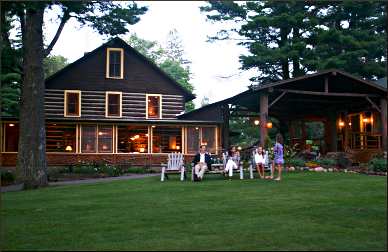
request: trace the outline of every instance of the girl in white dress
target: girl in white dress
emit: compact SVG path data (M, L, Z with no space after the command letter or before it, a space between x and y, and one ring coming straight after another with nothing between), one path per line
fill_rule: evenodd
M254 156L256 167L258 173L260 178L263 179L265 174L264 173L265 155L265 153L262 147L260 145L256 150Z
M233 153L234 152L230 151L228 153L228 159L225 167L225 171L223 172L228 173L229 177L229 179L231 179L233 175L233 169L237 169L237 167L238 167L236 163L233 159L234 159L233 157Z

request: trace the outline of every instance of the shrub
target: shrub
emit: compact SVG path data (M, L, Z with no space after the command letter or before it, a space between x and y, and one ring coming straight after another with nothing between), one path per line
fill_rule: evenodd
M146 169L142 167L131 167L127 169L126 172L126 173L130 173L141 174L147 173Z
M72 168L72 172L78 174L91 174L98 173L98 168L95 167L91 165L83 164L81 165L77 165Z
M102 164L97 167L97 172L99 173L103 173L108 175L109 176L117 176L121 175L121 170L114 166L115 165L106 164Z
M297 158L293 158L291 159L286 163L289 164L290 166L299 167L303 167L305 165L305 161L303 159Z
M369 170L377 172L386 172L387 170L387 160L383 158L373 158L373 159L369 161L368 166Z
M337 162L336 161L336 160L329 158L323 158L316 161L322 166L325 167L331 167L335 166Z
M6 170L8 171L0 171L1 183L2 185L6 185L13 184L15 181L15 174L10 171Z

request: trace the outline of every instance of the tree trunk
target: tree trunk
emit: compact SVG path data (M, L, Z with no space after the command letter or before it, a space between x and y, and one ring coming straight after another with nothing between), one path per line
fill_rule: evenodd
M281 60L282 74L284 80L288 79L290 78L289 65L288 58ZM280 36L281 40L279 42L279 47L281 48L287 45L288 39L287 40L288 30L284 28L280 28Z
M38 3L25 11L25 28L22 27L23 49L23 78L21 100L19 125L20 129L19 145L17 163L17 175L18 181L24 183L25 188L34 188L48 185L46 156L45 151L46 147L45 134L44 94L45 92L44 81L43 58L43 35L42 31L44 8L44 4Z

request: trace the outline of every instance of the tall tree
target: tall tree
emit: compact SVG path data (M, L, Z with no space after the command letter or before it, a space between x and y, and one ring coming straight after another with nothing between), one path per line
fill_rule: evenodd
M386 43L384 39L386 35L384 3L376 1L372 2L330 1L267 1L229 2L211 1L205 6L201 7L202 11L206 13L209 20L215 22L236 21L241 26L227 30L222 30L215 36L211 37L211 40L234 39L233 34L238 36L239 44L245 46L249 49L249 55L240 55L240 61L243 69L257 69L259 73L250 80L262 83L295 77L313 71L335 67L369 79L382 77L387 74L382 70L386 63L385 55L386 49Z
M20 23L20 30L22 38L23 65L23 76L22 80L19 125L20 129L19 144L17 164L17 179L24 184L26 188L44 186L48 184L47 175L47 166L45 150L45 128L44 105L44 75L43 60L51 51L58 39L65 25L70 18L74 18L83 25L88 25L96 30L102 35L116 35L125 33L129 30L127 25L136 24L139 20L139 16L146 12L147 8L143 7L139 8L135 2L128 3L100 2L57 2L1 2L1 7L7 10L0 13L6 17L0 19L3 21L10 17L17 16ZM57 31L51 42L45 47L43 41L43 20L45 9L49 10L55 6L59 7L62 13ZM7 38L1 38L4 40L10 40Z
M184 58L184 51L179 36L176 31L173 30L173 32L170 32L167 41L167 45L164 49L157 41L151 41L140 38L135 34L131 34L131 35L127 41L130 45L157 65L167 74L174 79L188 91L193 93L194 89L193 85L190 82L191 78L190 65L189 67L190 61ZM190 101L185 104L185 111L187 112L193 110L195 107L194 102ZM173 48L177 48L176 50Z

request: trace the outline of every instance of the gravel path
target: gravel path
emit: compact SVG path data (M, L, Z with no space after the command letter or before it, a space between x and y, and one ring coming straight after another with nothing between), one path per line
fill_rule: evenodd
M126 180L143 178L148 177L160 176L161 175L157 173L154 173L150 174L134 174L121 176L117 177L99 178L91 179L73 180L67 181L53 182L49 182L49 186L54 186L71 185L86 184L90 184L102 182L107 182L119 180ZM0 188L2 192L19 191L23 189L23 185L12 185L10 186L5 186Z

